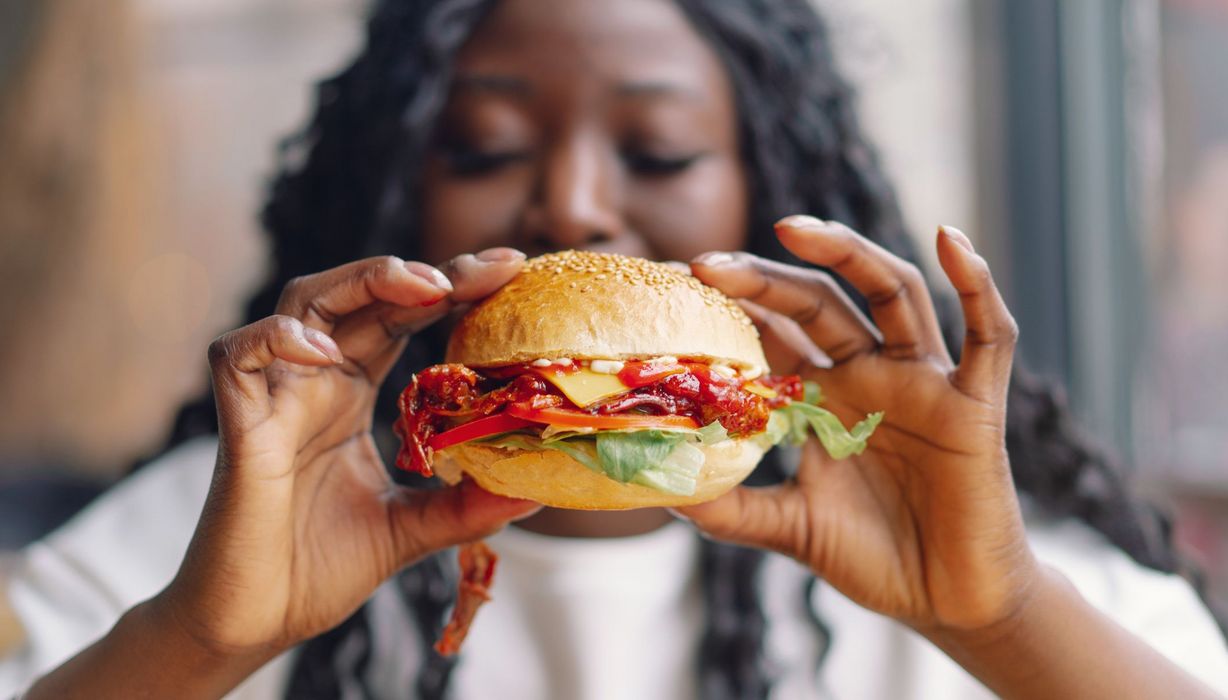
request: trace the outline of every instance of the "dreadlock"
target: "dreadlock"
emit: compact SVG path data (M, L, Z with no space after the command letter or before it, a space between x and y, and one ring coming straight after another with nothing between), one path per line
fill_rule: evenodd
M281 289L293 278L365 256L387 253L414 258L421 240L416 211L417 174L448 92L452 59L489 8L491 0L381 0L368 21L366 49L346 70L318 85L315 114L304 131L281 145L281 171L274 181L262 220L272 239L273 267L266 283L246 307L248 323L271 314ZM807 0L676 0L722 60L735 88L751 203L749 250L765 257L801 265L772 235L772 221L798 211L842 221L902 258L920 264L916 249L905 229L893 191L856 121L852 89L837 73L825 26ZM1184 569L1172 546L1168 521L1131 495L1115 463L1076 431L1071 415L1056 390L1018 370L1012 378L1008 407L1007 443L1016 485L1044 510L1085 521L1142 565L1167 572ZM698 667L700 693L706 698L759 698L767 696L771 678L763 653L765 624L756 581L764 556L761 552L704 540L701 555L706 623ZM337 628L307 643L291 676L290 698L336 698L344 687L368 694L363 682L371 634L364 608ZM439 553L398 575L397 584L417 623L426 657L412 691L421 698L444 697L453 665L429 649L450 602L454 572ZM376 408L376 440L389 455L396 393L415 369L439 360L445 338L431 329L413 338L404 357L386 381ZM181 409L169 445L217 430L211 395ZM938 298L938 311L949 348L958 354L959 317L950 299ZM757 483L787 479L792 467L773 451L753 477ZM815 617L816 632L826 647L827 628Z

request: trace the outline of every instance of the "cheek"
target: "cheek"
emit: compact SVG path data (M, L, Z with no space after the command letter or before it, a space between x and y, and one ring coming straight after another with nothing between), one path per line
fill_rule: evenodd
M643 180L632 185L628 192L628 214L634 228L643 236L650 247L662 258L685 261L710 250L736 250L744 248L747 238L747 194L742 170L735 160L722 157L699 163L689 172L666 181Z
M516 223L528 192L527 177L512 171L492 178L459 179L441 174L438 167L430 167L424 180L422 193L423 257L425 262L437 264L455 256L495 246L513 245Z

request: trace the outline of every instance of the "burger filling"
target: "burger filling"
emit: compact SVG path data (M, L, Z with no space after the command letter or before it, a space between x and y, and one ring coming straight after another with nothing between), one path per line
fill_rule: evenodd
M523 450L558 450L596 471L623 483L635 483L673 494L691 495L705 458L699 445L712 445L731 439L753 439L768 447L786 438L801 443L811 428L832 455L839 458L862 451L881 414L873 414L848 431L832 413L819 407L818 386L794 376L749 376L725 365L667 357L637 361L545 359L519 365L475 369L457 364L435 365L416 374L399 398L400 417L394 427L403 444L397 460L398 467L430 476L433 452L466 442Z

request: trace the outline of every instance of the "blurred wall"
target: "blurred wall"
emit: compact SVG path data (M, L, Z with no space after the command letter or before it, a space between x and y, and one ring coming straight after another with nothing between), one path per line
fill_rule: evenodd
M264 251L256 220L277 141L305 121L313 81L337 69L358 46L364 0L42 0L26 33L26 47L0 110L0 285L0 476L47 465L117 475L133 458L157 446L180 402L205 389L204 350L210 338L238 323L241 302L262 271ZM929 247L937 223L961 224L975 237L966 0L868 0L858 3L816 0L832 23L840 59L861 90L864 116L901 194L907 219Z
M303 121L314 80L336 68L357 46L360 0L110 0L106 3L42 0L28 25L27 47L16 61L0 110L0 311L0 465L9 472L51 464L112 474L160 441L179 402L205 388L204 348L211 337L236 323L241 301L262 270L264 251L255 220L277 141Z

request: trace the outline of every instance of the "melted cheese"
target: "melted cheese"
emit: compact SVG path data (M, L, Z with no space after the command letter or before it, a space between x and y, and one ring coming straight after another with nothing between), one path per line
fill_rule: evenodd
M777 392L757 382L751 381L743 384L743 389L749 392L768 399L774 398L778 395Z
M585 368L566 372L554 371L548 368L539 370L539 374L558 388L567 398L580 407L586 407L602 399L628 391L629 389L616 375L596 373Z

